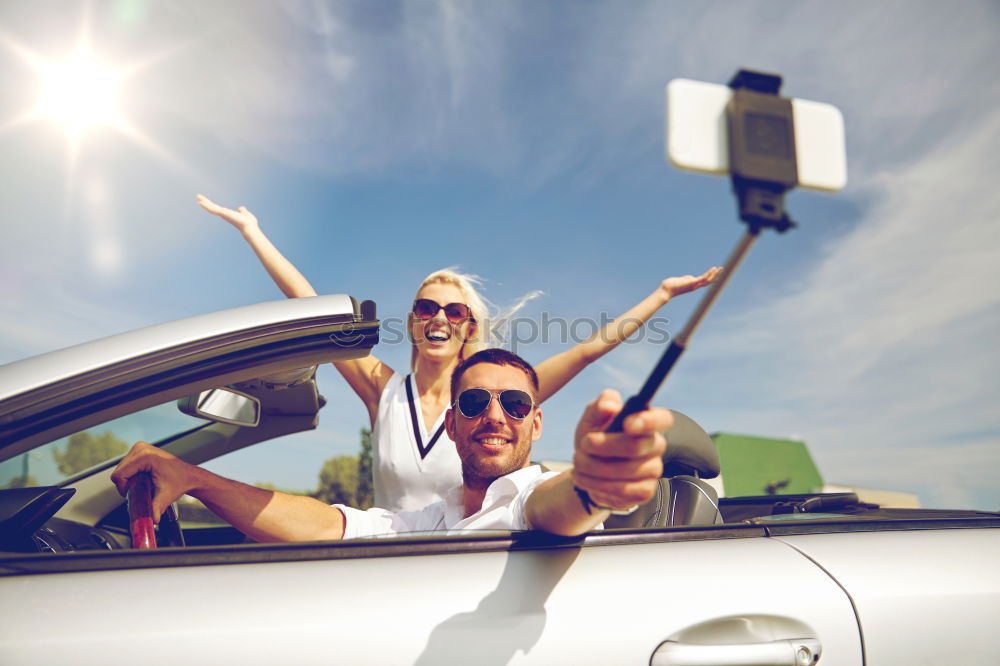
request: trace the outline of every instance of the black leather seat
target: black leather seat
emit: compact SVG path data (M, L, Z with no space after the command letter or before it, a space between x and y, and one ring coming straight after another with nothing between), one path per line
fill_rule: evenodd
M709 436L694 420L680 412L671 409L674 419L674 425L666 434L668 446L663 460L664 470L654 498L627 516L611 515L604 523L605 529L720 524L722 520L718 507L718 497L715 488L701 480L718 476L720 472L720 461L717 449Z

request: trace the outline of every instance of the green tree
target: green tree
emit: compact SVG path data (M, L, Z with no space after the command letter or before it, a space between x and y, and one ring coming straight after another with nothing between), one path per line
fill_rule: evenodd
M328 504L339 503L357 508L358 472L358 457L343 455L328 459L322 466L319 477L319 487L315 495L316 498Z
M372 470L372 451L371 430L363 427L360 431L360 451L358 456L343 455L332 458L324 462L319 475L319 485L313 496L327 503L340 503L360 509L372 508L374 498Z
M53 449L53 456L60 472L64 475L69 476L124 454L129 448L125 442L117 437L110 430L98 435L85 431L70 435L65 450Z
M26 476L19 476L12 479L5 485L0 488L7 489L35 487L39 485L37 479L31 475Z
M367 509L372 507L374 498L373 479L371 430L363 427L360 431L360 450L358 463L357 508Z

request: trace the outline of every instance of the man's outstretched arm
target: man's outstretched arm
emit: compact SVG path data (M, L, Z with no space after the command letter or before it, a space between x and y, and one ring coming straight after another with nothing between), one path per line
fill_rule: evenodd
M255 540L263 542L285 541L333 540L342 538L344 533L344 516L340 510L312 498L265 490L225 478L183 461L169 453L143 442L137 442L110 477L123 496L129 479L137 473L146 472L151 473L155 487L153 510L156 521L167 507L184 493L196 498L224 520Z
M576 430L574 464L573 468L541 483L527 500L525 507L526 516L532 528L568 536L582 534L604 521L610 512L597 506L623 510L648 501L655 495L658 479L663 475L662 459L667 442L661 433L672 425L672 416L667 409L655 408L631 415L625 420L623 433L603 432L624 405L616 391L606 390L586 408Z

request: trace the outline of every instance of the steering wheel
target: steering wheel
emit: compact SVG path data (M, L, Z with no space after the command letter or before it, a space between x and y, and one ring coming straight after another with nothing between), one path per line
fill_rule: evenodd
M132 548L141 549L154 549L158 547L152 507L152 500L154 492L154 484L149 473L141 472L130 478L127 486L126 497L128 508ZM163 546L184 546L184 538L174 509L171 504L160 518L159 532Z

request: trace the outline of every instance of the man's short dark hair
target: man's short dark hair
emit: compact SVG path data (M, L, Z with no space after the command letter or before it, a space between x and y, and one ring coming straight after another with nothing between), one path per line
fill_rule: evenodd
M455 369L452 374L450 387L451 391L451 402L454 403L462 375L469 367L481 363L487 363L504 366L512 366L521 369L529 378L533 387L536 400L539 387L538 377L533 367L526 361L515 353L499 348L489 348L480 351L463 360Z

